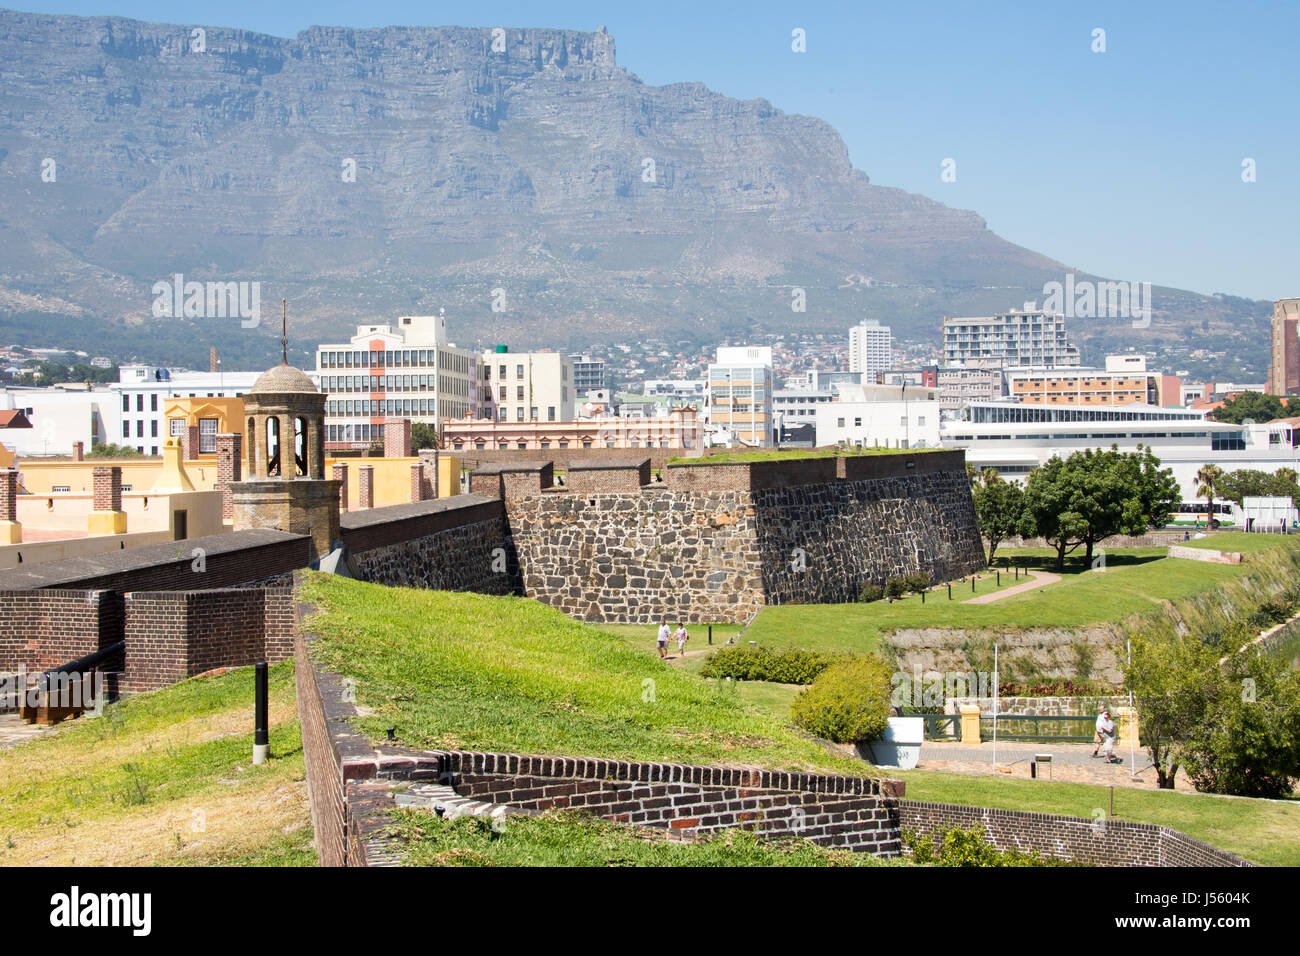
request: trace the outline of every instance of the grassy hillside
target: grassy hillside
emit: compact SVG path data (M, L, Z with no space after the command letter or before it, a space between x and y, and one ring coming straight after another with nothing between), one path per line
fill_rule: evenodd
M619 638L529 599L391 588L316 574L306 580L304 597L320 607L308 624L322 638L319 644L323 665L357 681L357 701L368 713L358 725L376 741L392 726L404 746L556 754L707 764L754 764L776 768L866 774L866 764L835 755L743 700L633 648Z
M1140 616L1132 625L1146 629L1171 627L1166 608L1171 602L1184 617L1208 627L1234 614L1234 604L1248 609L1263 593L1289 585L1300 571L1300 541L1290 536L1221 535L1212 542L1188 542L1200 546L1253 551L1242 565L1224 565L1163 556L1163 549L1107 549L1105 571L1093 571L1080 559L1069 561L1060 581L985 605L961 603L972 595L968 585L953 584L953 599L949 602L945 589L929 593L924 604L917 595L890 604L883 601L840 605L786 605L763 608L745 638L774 646L863 651L877 648L881 633L892 629L931 627L951 628L1064 627L1123 621ZM1050 567L1046 554L998 551L1037 568ZM1008 583L1009 571L1001 574L1004 590Z
M404 861L409 865L425 866L698 867L804 867L909 866L905 859L886 860L866 853L824 849L804 840L766 841L738 828L700 842L678 842L655 831L616 824L575 811L550 813L537 817L514 816L497 825L500 832L494 832L492 822L471 816L444 823L426 811L407 809L396 813L395 835L403 842Z
M315 863L294 692L292 664L272 666L270 675L271 761L258 767L251 764L253 717L253 668L244 668L213 678L198 678L107 706L102 717L72 720L46 735L0 753L0 865L311 865Z

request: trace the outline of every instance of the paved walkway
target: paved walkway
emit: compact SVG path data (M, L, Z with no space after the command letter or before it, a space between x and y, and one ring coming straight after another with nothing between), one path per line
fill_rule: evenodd
M46 725L28 724L19 717L17 713L0 713L0 750L12 747L52 731L55 727Z
M1107 765L1103 759L1091 757L1092 745L1072 743L1061 744L1012 742L1000 743L997 748L997 770L993 765L993 746L990 741L970 746L928 741L923 745L917 769L977 775L996 775L1028 778L1035 754L1052 754L1051 765L1039 764L1039 779L1110 786L1157 789L1156 775L1145 750L1136 749L1134 765L1130 767L1130 751L1124 746L1117 747L1115 755L1122 763ZM1176 778L1176 789L1187 792L1194 788L1181 769Z
M982 595L962 602L972 604L988 604L1023 592L1055 583L1061 581L1061 576L1054 573L1042 571L1034 571L1032 580L998 591Z

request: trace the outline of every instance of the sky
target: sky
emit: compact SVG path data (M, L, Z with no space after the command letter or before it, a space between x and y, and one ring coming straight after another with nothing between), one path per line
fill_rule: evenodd
M899 187L981 215L996 234L1082 271L1119 279L1261 299L1300 296L1300 96L1293 39L1300 34L1300 2L1218 2L939 2L923 3L624 0L613 2L416 2L392 0L290 2L94 0L16 1L27 12L122 16L177 24L234 27L288 37L309 26L450 25L595 29L603 23L616 41L618 63L648 83L701 82L718 92L825 119L843 136L853 163L879 185ZM792 50L794 30L804 31L805 51Z

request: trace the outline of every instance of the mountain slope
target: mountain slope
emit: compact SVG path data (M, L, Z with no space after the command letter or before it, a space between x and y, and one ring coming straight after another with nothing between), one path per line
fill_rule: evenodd
M690 83L651 87L615 64L614 40L605 32L402 27L367 30L314 27L289 40L230 29L0 12L0 332L24 329L201 355L213 338L228 356L273 354L271 320L247 331L234 319L154 319L152 284L180 272L186 279L259 282L264 316L289 297L304 339L340 332L356 322L446 307L460 341L561 344L662 333L703 339L753 329L841 330L867 314L895 324L896 334L935 337L941 314L1000 311L1041 296L1043 283L1062 278L1066 267L994 236L977 215L871 182L852 166L839 134L819 119L782 113L763 100L737 101ZM1186 295L1177 311L1234 327L1259 308ZM806 312L791 311L795 288L806 290ZM54 182L41 178L53 160Z

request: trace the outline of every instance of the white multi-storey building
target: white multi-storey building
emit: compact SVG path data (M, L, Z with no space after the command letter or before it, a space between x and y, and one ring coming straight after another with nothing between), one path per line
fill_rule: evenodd
M316 376L320 390L326 394L326 448L332 450L360 450L383 437L383 421L394 417L428 424L439 430L443 422L475 415L479 407L478 388L480 358L477 352L458 348L447 340L445 317L441 316L401 316L395 324L362 325L348 342L318 346Z
M496 351L483 353L481 357L482 369L480 378L482 417L502 422L567 422L575 419L574 363L570 356L554 352L510 353L505 346L498 346Z
M992 467L1009 480L1024 480L1030 472L1058 454L1063 458L1081 449L1107 449L1114 445L1124 452L1138 451L1139 446L1149 447L1164 467L1171 468L1181 487L1184 502L1197 501L1196 471L1209 462L1228 472L1248 468L1272 473L1282 466L1300 470L1300 451L1294 425L1285 421L1248 425L1207 421L1204 411L1176 408L1163 408L1139 402L1122 406L1032 405L1005 400L969 403L961 410L961 418L943 422L940 441L944 447L964 449L968 463L978 468Z
M845 385L840 387L838 400L816 406L816 444L820 447L843 444L853 447L926 448L938 446L940 431L940 412L937 388L912 385Z
M1043 311L1013 311L989 317L943 317L943 361L945 365L953 363L984 364L995 363L1003 367L1023 366L1036 367L1076 366L1080 364L1079 350L1068 340L1064 316Z
M776 440L772 407L773 376L771 347L720 347L717 351L717 361L708 367L706 407L711 437L714 444L771 447Z
M872 373L883 371L892 367L892 335L890 327L881 325L873 320L868 320L851 328L849 332L850 371Z

